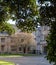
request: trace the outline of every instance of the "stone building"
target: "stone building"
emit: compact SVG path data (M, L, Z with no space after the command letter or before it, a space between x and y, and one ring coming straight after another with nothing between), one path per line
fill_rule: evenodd
M16 33L12 35L8 35L8 34L4 32L5 33L0 33L0 53L14 53L12 54L19 53L33 53L34 50L36 50L36 53L41 54L46 54L46 49L47 43L46 42L46 38L49 32L49 29L51 29L47 26L40 26L35 30L37 31L33 32L34 36L32 34L28 34L21 32L20 33L20 29L19 31L16 26L13 25L14 29L15 27ZM35 40L34 41L34 39L35 39Z
M32 33L35 35L35 39L37 44L36 51L36 53L41 54L46 54L47 52L46 46L47 46L46 38L49 32L49 29L51 29L47 26L38 26L38 27L35 32Z
M0 33L0 53L14 53L12 54L21 53L32 53L33 50L36 49L36 45L33 35L25 33L21 33L23 32L19 33L16 33L12 35L8 35L7 33Z

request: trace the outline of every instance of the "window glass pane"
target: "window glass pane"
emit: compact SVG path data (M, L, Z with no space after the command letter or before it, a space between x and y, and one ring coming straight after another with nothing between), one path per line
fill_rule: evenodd
M1 42L5 42L5 38L1 38Z
M11 43L16 42L14 40L16 39L12 37L11 38Z
M4 47L6 46L2 45L1 46L1 50L4 51Z
M24 42L24 39L21 39L21 42Z
M11 51L16 51L17 49L17 47L13 45L12 47L11 45Z
M19 51L23 50L21 49L23 48L19 47Z

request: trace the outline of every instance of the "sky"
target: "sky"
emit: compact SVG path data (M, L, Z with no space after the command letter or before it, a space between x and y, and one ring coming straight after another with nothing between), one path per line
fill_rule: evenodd
M8 21L7 22L11 24L15 24L15 21L12 21L11 19Z

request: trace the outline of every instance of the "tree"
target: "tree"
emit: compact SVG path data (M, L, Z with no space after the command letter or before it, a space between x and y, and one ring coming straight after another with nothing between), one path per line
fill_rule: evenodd
M11 34L15 32L14 28L9 24L5 22L9 20L8 19L10 18L9 12L8 14L8 9L10 9L6 6L3 6L6 4L2 1L4 0L0 0L0 32L8 32L6 33Z
M50 62L54 62L54 65L56 65L56 1L54 0L39 0L40 5L41 3L40 12L41 24L44 25L42 24L47 25L51 26L50 27L50 32L47 39L47 58ZM45 4L44 6L42 5Z
M15 29L11 26L13 25L11 25L6 22L0 22L1 23L0 26L0 32L3 32L1 33L6 32L10 35L14 33L15 33Z
M47 58L49 61L50 62L54 62L55 64L53 65L56 65L56 22L52 23L51 27L50 32L47 38L47 43L48 43L47 48L48 52L47 50Z
M11 19L16 20L16 26L23 31L29 31L27 32L31 31L30 32L34 30L35 30L35 28L37 25L37 21L35 20L37 20L35 16L37 16L38 13L36 4L36 0L0 0L0 21L3 22L4 21L5 22L7 20L11 18Z

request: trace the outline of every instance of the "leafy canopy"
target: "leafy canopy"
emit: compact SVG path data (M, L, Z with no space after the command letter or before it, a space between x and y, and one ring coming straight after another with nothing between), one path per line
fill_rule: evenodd
M0 22L0 32L3 32L1 33L6 32L9 34L11 34L15 33L15 29L13 28L11 24L9 24L6 22Z
M54 62L54 65L56 65L56 0L39 0L40 5L41 3L40 12L41 24L48 25L50 25L50 32L47 39L47 58L50 62ZM45 4L45 6L42 5ZM45 3L46 1L46 5ZM47 1L48 1L48 2L47 3ZM48 4L49 3L51 4Z
M35 28L37 25L37 20L35 16L39 15L38 14L36 2L36 0L0 0L0 22L6 21L7 20L11 18L11 19L16 20L16 26L23 31L29 31L27 32L35 30ZM35 17L35 18L34 19L34 17Z

